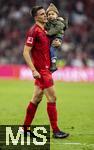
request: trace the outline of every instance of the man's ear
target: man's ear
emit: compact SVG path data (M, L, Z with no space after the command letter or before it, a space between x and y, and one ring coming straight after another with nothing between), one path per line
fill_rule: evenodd
M35 21L37 21L37 16L34 17Z

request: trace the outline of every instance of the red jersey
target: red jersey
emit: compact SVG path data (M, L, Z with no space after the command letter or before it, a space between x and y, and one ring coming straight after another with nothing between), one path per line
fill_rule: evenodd
M27 33L26 40L25 44L28 46L32 47L31 54L31 58L32 56L33 63L37 70L44 69L49 69L50 67L50 41L46 34L45 30L44 30L39 26L36 24L32 27L31 27Z

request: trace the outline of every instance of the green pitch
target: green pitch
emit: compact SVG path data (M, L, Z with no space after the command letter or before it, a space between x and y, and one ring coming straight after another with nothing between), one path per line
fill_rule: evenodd
M56 86L57 100L57 104L59 123L60 128L66 132L70 132L70 137L66 139L59 139L59 140L51 138L51 150L94 150L94 83L71 83L55 82ZM18 124L22 124L24 118L26 107L32 96L33 92L33 82L31 81L8 80L7 80L0 80L0 124ZM44 96L43 100L39 106L39 108L36 114L36 116L33 122L33 124L37 125L38 124L42 125L43 124L49 124L48 119L48 117L46 111L46 99Z

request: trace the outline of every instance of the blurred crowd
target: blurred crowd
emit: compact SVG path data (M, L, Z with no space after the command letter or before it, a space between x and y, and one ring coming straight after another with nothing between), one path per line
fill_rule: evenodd
M25 0L17 0L15 1L11 0L5 1L7 0L0 0L0 64L21 64L25 63L22 55L23 45L24 47L25 36L27 29L33 24L33 20L31 16L29 14L29 10L35 5L42 5L46 9L51 2L52 2L56 5L60 12L60 16L64 18L68 18L69 22L69 26L65 33L62 46L60 50L57 53L58 57L59 58L57 59L64 63L61 65L70 66L84 67L86 66L90 67L94 67L94 15L93 11L94 7L94 0L69 0L71 1L65 0Z

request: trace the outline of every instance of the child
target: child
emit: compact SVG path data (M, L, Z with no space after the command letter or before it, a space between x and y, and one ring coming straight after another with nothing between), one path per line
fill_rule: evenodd
M50 71L53 72L57 70L56 63L57 58L56 53L57 49L61 46L62 42L62 39L64 35L64 32L67 27L67 23L62 17L58 17L59 13L57 9L53 3L51 3L46 11L48 20L48 22L47 22L45 27L47 31L47 35L50 36L51 40L50 57L51 55L51 66ZM53 44L53 40L57 40L60 44L59 44L60 46L59 47L55 47Z

